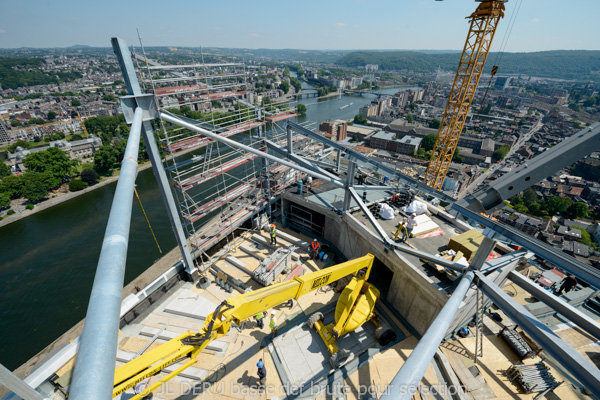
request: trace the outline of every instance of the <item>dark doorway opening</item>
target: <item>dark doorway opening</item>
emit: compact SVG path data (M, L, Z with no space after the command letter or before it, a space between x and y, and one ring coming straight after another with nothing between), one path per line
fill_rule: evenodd
M393 272L382 262L379 259L375 258L368 282L374 285L380 292L380 298L386 298L390 288L393 276Z

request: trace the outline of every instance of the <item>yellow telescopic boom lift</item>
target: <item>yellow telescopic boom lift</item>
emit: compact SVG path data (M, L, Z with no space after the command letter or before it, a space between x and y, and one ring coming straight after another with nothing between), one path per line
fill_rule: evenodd
M167 375L148 386L144 392L134 396L129 400L138 400L155 390L172 378L196 363L198 354L213 341L227 335L233 321L238 325L243 321L269 309L309 293L349 275L355 275L341 294L336 308L334 325L325 327L321 322L322 316L310 316L309 325L319 324L319 332L324 339L334 359L334 366L339 366L349 355L346 351L338 350L334 340L357 328L370 319L380 326L374 314L373 308L379 296L379 291L366 282L373 264L374 255L368 255L308 274L254 291L229 298L219 305L213 313L208 316L201 331L196 333L188 331L116 369L114 383L113 398L144 380L159 373L170 365L181 362L180 366Z
M437 190L441 190L455 151L480 79L499 20L504 17L505 1L501 0L483 0L474 13L469 16L470 22L470 28L439 130L437 138L425 176L424 183Z

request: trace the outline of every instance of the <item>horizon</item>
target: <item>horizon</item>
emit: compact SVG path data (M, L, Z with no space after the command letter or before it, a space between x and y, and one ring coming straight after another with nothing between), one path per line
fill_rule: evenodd
M313 49L317 51L346 51L376 47L378 51L437 49L452 52L462 50L468 30L468 22L464 19L475 10L477 3L472 0L439 1L425 0L403 4L390 0L384 0L374 3L362 0L319 2L309 0L301 4L281 4L266 0L258 4L232 0L226 7L215 3L204 4L183 0L174 5L159 0L119 2L107 0L100 4L65 0L58 5L40 0L10 2L3 7L4 19L0 19L0 48L7 49L31 48L38 49L71 47L76 42L98 48L110 47L110 37L119 36L130 44L138 44L136 28L140 30L144 46L208 47L242 49ZM549 51L557 49L580 50L600 50L595 30L596 16L600 14L600 3L590 0L580 0L576 7L559 0L512 0L506 4L505 18L500 22L491 52L503 51L510 53Z

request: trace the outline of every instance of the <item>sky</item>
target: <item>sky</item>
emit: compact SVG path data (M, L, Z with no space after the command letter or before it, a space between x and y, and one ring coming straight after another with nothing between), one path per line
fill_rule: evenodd
M118 36L131 44L138 45L137 28L145 46L164 45L170 46L289 49L406 49L459 50L463 48L468 28L467 16L474 11L478 3L472 0L344 0L298 1L178 0L174 1L152 0L51 0L2 0L0 10L0 48L34 47L39 48L72 46L77 44L104 47L110 47L110 37ZM600 50L600 35L596 27L600 9L600 0L510 0L506 5L506 15L499 25L491 51L523 52L565 49ZM514 13L513 30L508 29ZM501 45L506 36L506 46Z

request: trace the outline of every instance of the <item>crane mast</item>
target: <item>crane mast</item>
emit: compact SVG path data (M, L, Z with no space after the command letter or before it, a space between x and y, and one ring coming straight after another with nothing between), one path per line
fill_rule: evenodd
M425 175L424 183L437 190L441 190L455 151L480 79L499 20L503 17L505 8L503 0L482 1L476 11L469 16L470 22L470 28L461 57L439 130L435 145Z

